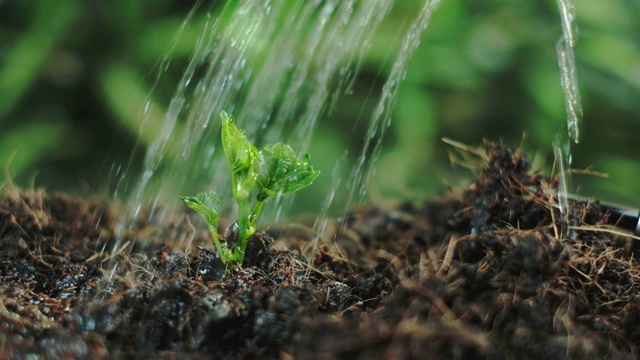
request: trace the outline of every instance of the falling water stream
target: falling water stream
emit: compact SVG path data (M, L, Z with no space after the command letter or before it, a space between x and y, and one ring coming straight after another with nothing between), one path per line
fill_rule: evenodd
M225 166L223 157L217 154L220 121L217 115L222 109L232 114L249 138L258 143L282 141L303 152L307 150L317 121L328 110L333 95L347 90L370 43L375 30L391 8L392 0L369 0L366 4L353 0L311 1L258 0L241 2L234 7L228 5L221 16L208 22L163 120L161 133L146 152L143 174L131 190L130 211L120 225L126 228L142 209L149 209L151 218L160 218L175 211L177 195L202 190L216 183L215 189L224 199L228 176ZM230 19L228 24L222 25L220 18ZM141 131L148 125L146 118Z
M562 26L562 35L556 45L562 90L564 95L567 118L567 138L563 135L558 135L553 145L555 158L559 175L558 196L558 205L565 224L570 224L568 195L571 190L570 167L572 162L571 147L571 142L579 143L583 112L580 98L574 48L577 42L578 31L575 4L573 0L557 0Z
M336 0L318 1L256 0L226 5L222 15L209 18L162 121L160 134L148 148L144 160L142 175L133 180L127 171L122 174L119 192L131 193L129 213L121 221L122 230L130 225L142 209L150 212L150 219L160 219L175 212L179 194L186 194L214 187L224 198L228 183L228 172L218 144L220 122L217 115L222 110L234 115L248 137L260 144L282 140L303 152L307 150L314 130L320 118L330 115L333 100L348 91L358 73L360 62L370 48L372 37L379 25L391 10L393 0ZM401 36L401 45L397 54L392 54L393 64L370 121L363 147L347 183L349 203L364 198L366 184L375 170L375 162L381 149L381 139L389 126L398 88L405 76L407 64L441 0L426 0L414 19L408 19L410 26ZM579 140L581 111L573 49L577 36L575 9L572 0L557 0L561 16L563 35L556 45L567 112L568 135L575 142ZM556 153L566 167L570 165L570 152L563 142L558 144ZM333 188L326 196L320 215L330 206L341 180L336 177ZM151 116L144 116L140 132L153 125ZM566 214L566 194L568 179L564 178L564 202L560 202L561 210ZM151 101L145 110L145 115L154 111Z
M567 116L567 125L568 137L576 143L579 143L583 112L579 92L575 55L573 50L577 42L578 30L575 5L574 0L557 0L559 10L561 18L562 31L563 33L556 46L561 77L561 85L564 93Z
M120 224L121 229L128 227L143 208L150 212L150 219L161 219L175 211L177 194L190 193L213 187L225 198L225 190L229 181L224 158L218 154L219 123L218 112L224 110L234 115L247 137L259 143L282 141L303 152L307 150L318 119L329 114L333 102L339 95L349 91L363 56L367 52L376 29L392 7L393 0L358 1L347 0L290 2L283 0L260 0L239 3L236 7L226 6L223 16L210 19L179 84L164 118L160 134L147 150L142 174L132 188L118 190L131 193L129 212ZM420 41L420 37L439 1L429 0L411 23L395 61L391 75L385 84L368 131L367 139L349 185L352 194L362 194L367 174L372 174L375 157L370 156L370 148L379 154L379 144L373 141L390 123L390 114L399 84L403 79L407 62ZM330 206L336 190L332 189L324 203L325 209ZM129 186L128 174L124 172L122 186ZM149 125L150 117L144 119L141 132ZM221 18L229 19L227 24L221 25ZM151 102L146 111L153 112Z

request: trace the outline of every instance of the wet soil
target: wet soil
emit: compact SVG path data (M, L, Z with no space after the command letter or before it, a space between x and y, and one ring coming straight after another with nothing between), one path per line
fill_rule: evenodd
M576 358L636 358L640 344L640 267L637 262L638 240L608 231L607 216L596 202L573 202L568 215L559 213L550 176L532 172L523 153L488 142L475 151L481 165L476 178L468 186L446 197L384 210L373 206L355 210L336 226L336 230L315 246L304 231L286 235L279 231L257 233L251 241L244 265L220 279L223 270L208 238L205 225L190 211L155 225L141 218L119 238L115 237L119 206L106 202L78 200L65 195L5 189L0 202L0 358L205 358L228 359L264 358L427 359L522 358L553 359Z

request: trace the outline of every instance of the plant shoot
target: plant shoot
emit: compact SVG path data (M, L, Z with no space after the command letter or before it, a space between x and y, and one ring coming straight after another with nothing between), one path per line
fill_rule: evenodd
M221 135L223 148L231 170L231 178L232 194L238 206L238 218L232 227L234 231L231 232L235 238L222 242L217 230L219 198L213 191L203 192L195 196L182 196L181 198L188 206L204 217L221 260L228 266L236 267L242 264L249 238L255 233L257 220L265 202L271 198L290 195L311 184L320 174L309 164L310 158L308 154L299 159L291 147L281 143L270 144L260 151L247 139L243 132L235 126L233 117L222 111L220 115L222 120Z

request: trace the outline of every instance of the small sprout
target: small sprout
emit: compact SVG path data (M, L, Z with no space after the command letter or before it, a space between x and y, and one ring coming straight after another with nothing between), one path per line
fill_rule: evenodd
M226 243L221 243L219 237L216 225L219 218L217 211L219 206L220 200L217 194L212 191L198 193L197 197L187 196L182 196L181 199L186 203L188 207L200 214L205 220L214 242L215 246L222 261L226 264L231 258L231 253L228 249Z
M197 197L184 196L180 197L188 206L203 216L206 221L221 260L226 264L234 267L242 264L249 238L255 233L257 219L266 200L270 198L289 195L311 184L318 177L319 172L314 170L309 163L310 159L308 153L299 160L291 147L281 143L267 145L263 150L258 150L235 125L232 117L221 111L222 126L221 134L224 151L231 169L232 193L238 206L238 219L232 226L237 237L231 246L220 242L217 229L219 198L214 192L199 193Z

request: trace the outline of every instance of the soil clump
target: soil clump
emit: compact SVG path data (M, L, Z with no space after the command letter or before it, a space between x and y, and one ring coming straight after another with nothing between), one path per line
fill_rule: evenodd
M339 224L331 238L313 247L308 238L291 235L273 239L277 232L259 232L251 239L243 267L226 275L199 216L189 211L156 225L142 218L123 235L117 237L118 206L106 202L78 200L63 194L48 195L41 191L24 192L6 188L0 200L0 356L17 359L46 358L207 358L230 359L260 358L437 359L530 358L635 358L640 347L640 268L637 261L637 240L614 233L603 227L609 215L595 202L572 202L568 216L562 216L556 205L553 181L534 171L523 154L499 144L487 142L476 151L483 165L476 178L456 195L426 201L420 205L406 203L390 210L371 206L354 211Z

